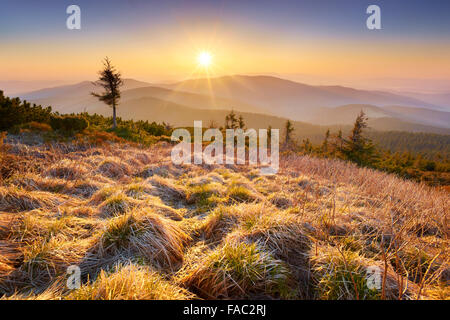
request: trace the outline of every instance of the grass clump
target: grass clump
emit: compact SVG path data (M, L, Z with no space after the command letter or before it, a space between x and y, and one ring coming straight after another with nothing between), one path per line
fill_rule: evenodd
M202 184L198 185L190 186L187 191L187 202L196 205L199 209L203 209L205 210L210 209L214 207L219 203L225 201L222 197L222 189L220 184L214 183L210 183L206 184Z
M27 191L23 189L12 187L7 188L3 187L0 187L0 211L6 211L17 212L31 210L44 207L49 208L53 207L57 205L61 202L60 196L47 192L35 191Z
M110 157L105 159L100 163L98 167L98 171L105 176L111 178L120 178L126 175L130 175L131 171L131 170L128 165L124 163L118 158L112 157Z
M73 180L80 179L87 174L88 170L84 165L68 159L64 159L59 162L53 165L47 170L46 175L51 177L63 179L68 180Z
M124 193L117 193L109 197L100 205L100 209L104 215L109 216L113 216L122 214L128 211L132 208L134 204L131 198L127 197Z
M249 189L244 186L236 185L229 187L228 193L228 197L233 200L239 202L251 202L257 199L257 198Z
M246 204L242 204L237 206L230 206L220 205L211 212L205 219L202 224L200 228L204 233L207 239L214 241L218 241L222 239L231 231L238 226L243 217L249 215L254 215L258 214L258 210L257 205Z
M172 179L167 178L163 178L159 176L155 175L147 180L151 185L155 187L154 194L159 197L166 202L173 203L181 201L185 201L187 196L185 188L176 184Z
M126 194L130 197L134 198L135 199L140 199L144 194L145 196L145 188L142 184L136 183L129 185L126 189Z
M402 250L398 253L398 258L395 256L392 257L390 261L396 272L416 283L419 283L426 278L432 278L432 276L440 268L439 260L434 260L432 255L419 248L413 247L411 248L406 248Z
M23 282L26 286L41 287L56 276L65 274L67 266L79 264L82 259L86 249L90 244L88 240L80 240L70 241L62 237L55 237L48 240L39 238L23 248L23 262L17 274L21 276Z
M175 209L169 206L164 204L159 197L151 196L149 196L145 199L144 206L149 208L156 213L157 213L165 217L176 221L180 221L183 219L184 209Z
M168 267L171 269L183 260L184 250L185 246L190 238L175 222L148 211L135 211L127 214L113 218L109 221L100 239L98 246L98 251L101 256L125 255L143 257L149 262L158 267Z
M195 298L195 295L163 279L157 272L153 271L146 267L133 264L122 265L118 264L111 272L106 272L102 270L97 278L94 282L82 285L82 286L69 294L65 299L72 300L185 300Z
M180 277L180 282L202 297L212 299L224 298L251 297L264 297L287 298L291 297L292 293L289 285L290 277L289 271L281 261L274 258L268 253L262 250L255 244L239 243L241 244L226 244L210 252L202 262L191 269L183 270Z
M120 193L120 189L114 186L107 186L102 188L93 194L91 201L95 203L100 203L106 200L115 194Z
M327 300L376 300L381 298L381 290L368 288L367 273L367 266L366 262L357 252L340 250L327 248L331 250L325 252L321 252L318 256L313 257L313 276L315 283L315 289L318 299Z

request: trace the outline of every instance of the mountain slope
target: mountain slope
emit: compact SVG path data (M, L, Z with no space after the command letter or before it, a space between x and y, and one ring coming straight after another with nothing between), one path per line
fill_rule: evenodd
M127 108L127 101L142 98L156 98L165 101L200 109L222 109L229 110L234 109L239 111L252 112L261 112L261 109L246 103L223 98L186 92L178 91L152 86L147 83L133 80L124 80L125 84L122 88L121 101L120 103L123 108ZM40 105L50 105L56 111L64 113L93 112L102 113L108 108L104 104L90 94L93 91L100 92L101 88L93 85L91 82L86 81L74 85L45 89L28 93L21 96L21 98Z
M61 86L43 89L26 93L20 95L20 98L28 100L32 100L52 98L54 99L57 98L63 99L64 98L85 97L89 95L93 91L101 91L102 87L96 86L90 81L84 81L76 84ZM151 84L139 81L132 79L124 79L124 85L122 86L122 90L126 90L131 89L148 86Z
M434 105L440 106L439 110L450 111L450 92L448 93L426 93L406 92L402 92L398 94L407 96L424 101L425 101Z
M169 123L174 126L179 127L192 127L195 120L203 120L203 127L208 127L212 122L217 126L223 126L225 117L229 112L229 110L210 110L193 108L156 98L150 97L128 100L125 105L118 109L118 115L123 118L129 120L144 120ZM382 117L377 119L370 119L369 123L372 130L388 131L393 130L401 131L424 132L443 134L450 134L450 129L441 128L416 124L391 118ZM332 131L336 132L340 129L349 130L355 118L354 116L349 124L340 124L332 123L325 125L318 125L300 121L293 121L295 133L300 140L307 137L316 142L321 141L325 132L328 128ZM242 115L248 128L266 128L271 125L273 129L279 128L282 136L287 118L263 114L244 112L238 112L236 113ZM110 111L107 107L103 107L103 111L99 109L95 112L110 116Z
M369 119L373 120L382 118L389 119L390 123L397 121L415 123L421 127L426 126L435 126L450 129L450 112L439 111L422 108L407 107L401 106L390 106L380 107L372 105L362 104L352 104L337 107L335 108L318 108L314 110L313 115L309 120L310 122L323 125L338 124L352 124L358 114L362 110L365 112Z
M376 129L389 130L410 130L415 132L419 130L436 133L445 133L449 130L442 130L437 127L450 128L450 113L416 107L427 104L407 97L384 92L359 90L338 86L312 86L268 76L230 76L221 78L188 80L172 85L152 86L147 83L129 79L125 80L119 111L131 119L142 119L149 120L157 118L178 126L181 120L188 119L192 120L192 113L201 119L206 110L234 110L242 112L272 115L277 117L322 125L351 125L361 109L365 111ZM52 106L54 110L63 113L91 112L107 115L111 112L108 107L89 94L93 91L101 90L88 81L77 84L45 89L25 94L21 97L34 103ZM223 112L219 112L217 116L208 115L208 120L222 121ZM349 101L365 102L348 104ZM400 106L410 102L408 107ZM173 105L176 111L169 110ZM167 119L168 113L174 115ZM376 102L378 106L367 102ZM385 120L372 121L381 118Z
M416 108L401 106L388 106L383 108L391 113L391 116L397 116L395 117L424 124L433 125L437 125L442 127L449 128L450 126L450 112L433 110L421 108Z
M387 92L358 90L339 86L313 86L269 76L242 76L238 75L209 79L197 79L184 81L176 84L167 86L179 90L204 94L209 94L213 92L215 96L223 97L240 101L259 106L268 113L291 118L295 120L302 120L309 121L311 116L318 107L336 107L341 105L350 104L399 105L405 105L419 107L436 107L433 105L416 99Z

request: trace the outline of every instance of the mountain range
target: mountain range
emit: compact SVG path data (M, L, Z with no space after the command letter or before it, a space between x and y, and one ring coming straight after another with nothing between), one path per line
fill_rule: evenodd
M125 119L164 121L176 126L190 126L193 120L200 120L222 124L225 113L232 109L240 113L245 113L246 120L264 127L289 119L302 123L326 126L352 124L360 110L364 110L368 116L373 130L397 130L430 132L450 135L450 111L450 102L445 105L445 94L438 97L431 95L405 95L381 91L368 91L339 86L315 86L299 83L270 76L249 76L237 75L206 79L193 79L171 84L152 84L131 79L125 79L122 91L121 103L118 109L118 115ZM101 92L101 87L96 86L91 82L85 81L77 84L61 86L24 93L19 95L22 99L45 106L50 105L56 111L63 113L76 113L84 111L106 115L111 115L110 108L89 94L93 91ZM250 119L260 119L254 122Z

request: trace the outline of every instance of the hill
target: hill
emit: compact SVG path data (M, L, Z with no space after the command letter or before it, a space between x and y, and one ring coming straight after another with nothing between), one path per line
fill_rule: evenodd
M446 249L448 245L445 205L450 200L448 193L338 160L322 159L296 155L282 155L279 174L271 176L260 176L256 167L231 165L173 165L170 159L170 145L162 144L143 149L124 143L105 142L97 145L78 143L41 144L38 138L25 134L8 136L1 149L2 155L12 167L8 178L2 181L0 189L0 296L4 299L273 299L448 299L448 265ZM76 265L82 270L82 286L78 289L65 289L67 267ZM375 270L381 286L369 287L366 280L368 269Z
M431 126L445 128L450 128L450 112L432 110L421 108L398 106L389 106L379 107L374 105L360 104L352 104L331 108L318 108L312 114L311 123L315 123L323 125L338 124L352 124L358 113L363 110L378 130L386 130L386 128L395 128L395 123L398 123L398 130L414 131L430 130L425 126ZM441 130L437 129L431 129L436 133L444 133L448 130ZM409 128L402 123L409 122Z
M366 91L337 86L311 86L273 77L253 76L235 76L218 78L190 80L171 85L154 85L129 79L125 80L119 112L123 112L128 117L131 113L127 111L131 108L139 113L139 119L152 120L160 117L156 113L163 106L169 107L175 104L179 117L165 120L179 126L187 118L193 109L210 110L235 110L240 112L264 114L322 125L351 125L360 109L365 110L371 119L387 118L385 122L373 121L374 128L378 130L406 130L436 133L448 133L436 127L450 128L450 113L423 108L423 106L432 106L421 101L402 96L384 92ZM89 94L98 89L90 82L83 82L75 85L50 88L24 94L20 97L41 105L51 105L53 109L61 113L72 113L87 112L108 115L109 108ZM181 106L191 108L182 110ZM142 103L139 109L138 101Z
M239 100L254 105L259 106L269 113L297 120L309 121L308 113L319 107L335 107L347 104L369 104L381 106L388 105L402 105L432 108L436 106L414 98L386 92L361 90L339 86L313 86L269 76L245 76L238 75L207 79L193 79L167 86L173 89L204 94L212 94L216 96Z

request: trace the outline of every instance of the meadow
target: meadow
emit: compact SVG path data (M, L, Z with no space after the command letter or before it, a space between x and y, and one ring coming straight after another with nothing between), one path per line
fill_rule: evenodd
M109 133L94 133L66 141L48 140L42 127L39 132L27 130L1 135L2 180L0 186L0 296L4 299L312 299L449 299L449 192L372 169L359 167L347 161L284 152L280 159L280 170L277 175L261 176L257 167L237 165L173 165L170 156L172 145L165 141L153 141L149 146L127 142ZM79 289L67 289L67 267L80 266L82 283ZM380 271L379 289L368 286L367 271L375 268Z

